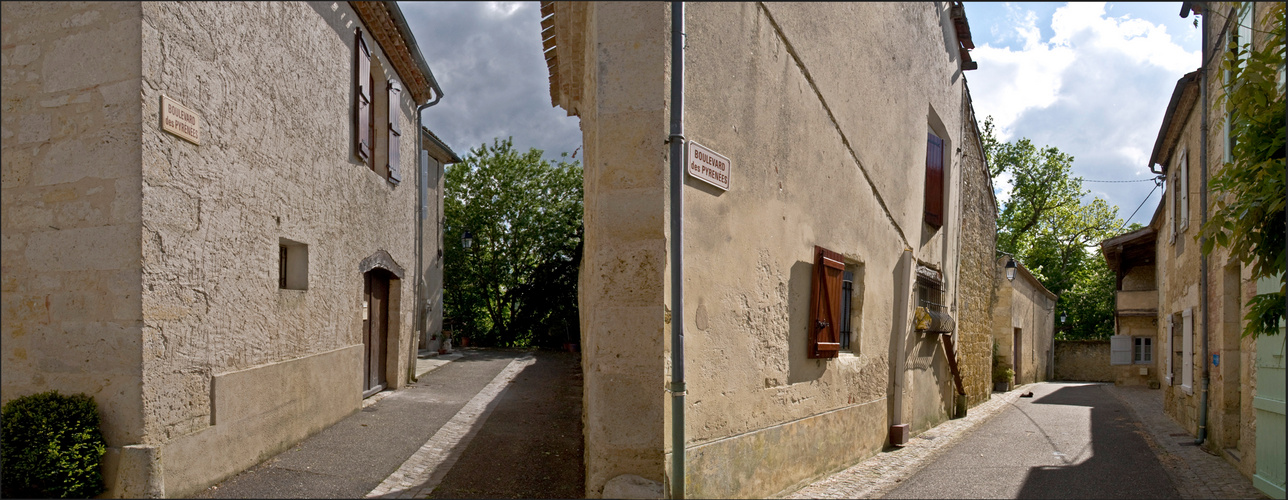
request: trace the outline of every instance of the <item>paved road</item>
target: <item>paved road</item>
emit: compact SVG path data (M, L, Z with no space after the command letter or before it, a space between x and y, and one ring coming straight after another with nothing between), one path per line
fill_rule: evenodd
M389 395L278 455L194 496L198 498L362 498L399 469L450 421L460 420L458 414L515 359L528 354L523 352L479 350L465 350L465 356L427 374L416 383ZM538 445L559 451L559 473L548 467L534 477L566 480L566 463L575 463L576 474L581 474L580 369L574 354L537 352L534 362L522 371L487 406L492 410L468 427L483 426L472 436L483 440L459 443L464 450L459 461L450 461L442 466L451 468L440 488L495 478L506 469L480 468L471 457L483 451L496 454L486 459L488 464L520 463L533 460L530 455L516 456L512 453L528 452L527 444L516 447L502 438L499 445L492 430L503 430L513 435L526 428L530 434L552 434L549 426L560 425L557 439L573 438L574 449ZM481 490L486 497L525 495L540 497L580 496L580 487L575 494L565 494L548 483L543 488L525 487L508 494L505 490ZM457 489L457 496L470 496L468 491ZM576 390L575 401L563 393Z
M579 356L571 353L538 351L534 362L516 375L507 391L499 395L491 414L448 473L428 498L584 498L584 482L582 423L582 379Z
M1031 386L1035 397L1019 399L888 494L884 498L1180 498L1178 492L1143 437L1131 411L1101 385L1073 383L1047 383Z

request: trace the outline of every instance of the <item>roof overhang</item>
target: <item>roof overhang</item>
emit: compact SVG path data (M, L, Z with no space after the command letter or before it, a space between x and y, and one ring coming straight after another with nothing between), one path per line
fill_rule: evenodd
M426 127L422 127L422 136L425 141L425 148L435 159L444 164L453 164L462 162L462 159L444 142Z
M352 1L348 3L379 45L415 101L419 104L428 103L432 97L442 98L443 93L418 47L410 28L395 1Z
M1110 269L1118 269L1123 261L1131 261L1146 258L1152 258L1154 255L1157 232L1155 228L1151 226L1146 227L1104 240L1100 244L1103 255Z
M1185 74L1178 80L1164 116L1148 165L1151 172L1158 173L1166 173L1168 163L1186 120L1185 119L1193 108L1197 100L1199 92L1199 70ZM1162 165L1162 170L1156 170L1155 165Z
M954 2L950 10L950 15L959 44L959 52L961 59L961 70L965 71L970 70L974 70L978 68L978 63L972 60L968 51L975 48L973 43L969 25L964 10L964 5L960 2Z

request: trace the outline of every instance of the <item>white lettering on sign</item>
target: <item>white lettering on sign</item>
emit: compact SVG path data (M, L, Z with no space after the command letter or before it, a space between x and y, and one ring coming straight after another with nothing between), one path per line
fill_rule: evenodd
M200 116L194 111L182 105L167 96L162 95L161 117L164 130L195 144L200 145Z
M728 190L730 185L731 162L728 158L713 151L693 141L688 141L687 170L690 176L724 190Z

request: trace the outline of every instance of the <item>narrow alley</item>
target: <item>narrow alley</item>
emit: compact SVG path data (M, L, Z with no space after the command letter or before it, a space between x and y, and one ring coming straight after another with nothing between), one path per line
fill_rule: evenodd
M204 491L193 498L424 498L428 495L456 498L565 498L581 496L582 473L580 370L577 355L559 352L469 349L460 351L464 355L426 373L406 389L371 398L377 401L290 449ZM496 470L506 470L505 481L497 481Z

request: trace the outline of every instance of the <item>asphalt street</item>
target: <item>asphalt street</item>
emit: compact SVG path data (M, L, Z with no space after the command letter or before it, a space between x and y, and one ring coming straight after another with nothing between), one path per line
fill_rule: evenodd
M1033 398L1020 398L884 497L893 498L1180 498L1179 493L1142 435L1144 431L1131 412L1101 385L1074 383L1045 383L1032 386Z

